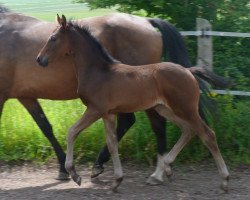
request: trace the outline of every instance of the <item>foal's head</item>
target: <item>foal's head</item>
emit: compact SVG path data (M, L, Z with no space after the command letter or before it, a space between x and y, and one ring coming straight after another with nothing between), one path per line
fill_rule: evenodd
M99 61L106 64L111 64L119 62L113 58L95 37L91 33L87 27L81 27L79 24L70 22L68 24L64 15L63 14L61 19L57 14L57 19L59 26L55 29L53 33L49 38L45 45L40 52L37 58L37 62L42 66L47 66L48 64L56 59L65 55L72 55L74 50L78 49L80 43L81 51L76 51L86 57L89 62L95 62ZM74 40L74 44L72 46L72 40ZM90 55L92 56L87 56Z
M57 13L57 21L59 25L53 32L52 34L47 41L45 45L40 52L37 57L37 61L41 66L45 67L51 62L60 56L69 55L71 52L69 44L69 41L67 36L68 32L72 27L70 27L66 20L66 16L62 15L61 19Z

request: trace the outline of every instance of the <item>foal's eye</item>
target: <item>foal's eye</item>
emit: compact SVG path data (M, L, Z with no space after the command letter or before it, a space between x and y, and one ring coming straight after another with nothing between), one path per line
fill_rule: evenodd
M51 36L50 39L50 41L54 41L52 42L56 41L56 37L55 36Z

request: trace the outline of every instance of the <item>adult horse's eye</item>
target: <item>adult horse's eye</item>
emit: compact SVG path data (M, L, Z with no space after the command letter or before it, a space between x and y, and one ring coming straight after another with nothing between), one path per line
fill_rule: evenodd
M56 41L56 37L55 36L51 36L50 39L50 41L54 41L52 42Z

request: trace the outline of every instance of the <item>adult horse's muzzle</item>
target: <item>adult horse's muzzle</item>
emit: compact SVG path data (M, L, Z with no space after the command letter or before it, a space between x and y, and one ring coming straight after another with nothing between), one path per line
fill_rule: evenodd
M45 56L37 56L37 59L36 60L39 65L43 67L47 67L48 65L48 58Z

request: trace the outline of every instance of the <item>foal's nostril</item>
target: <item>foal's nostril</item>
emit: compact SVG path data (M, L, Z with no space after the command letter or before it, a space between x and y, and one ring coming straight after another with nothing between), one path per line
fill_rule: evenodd
M38 56L36 60L38 64L39 63L40 65L41 60L39 56Z
M38 56L36 59L37 62L40 66L45 67L48 65L48 58L45 56Z

